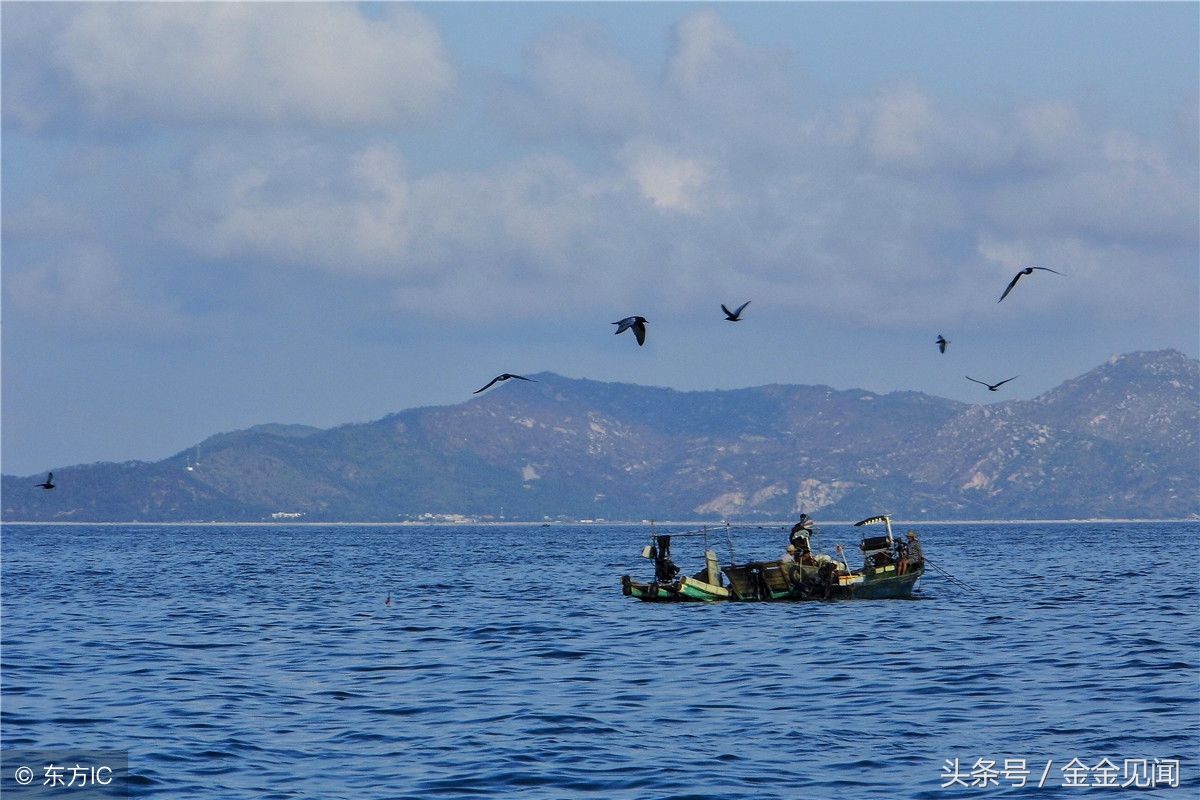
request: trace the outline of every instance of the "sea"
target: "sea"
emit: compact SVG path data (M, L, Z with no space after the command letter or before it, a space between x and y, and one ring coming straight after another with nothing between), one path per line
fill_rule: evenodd
M650 604L621 596L621 575L648 580L654 566L639 556L651 530L644 524L497 526L105 526L5 525L0 532L0 793L14 798L41 787L46 797L86 797L48 779L47 766L89 767L97 796L205 799L334 798L707 799L1112 797L1200 797L1200 523L896 524L897 533L917 529L931 566L913 599L793 603ZM715 529L709 547L740 560L776 558L787 543L784 528ZM820 524L814 550L855 549L862 529ZM676 539L673 556L690 573L703 566L700 539ZM116 773L95 772L108 761L121 762Z

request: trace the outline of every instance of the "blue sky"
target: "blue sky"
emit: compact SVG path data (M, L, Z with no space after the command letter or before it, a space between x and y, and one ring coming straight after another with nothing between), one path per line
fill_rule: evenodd
M973 402L1033 397L1123 351L1175 347L1195 358L1200 317L1197 121L1199 12L1196 3L383 4L5 4L3 10L3 471L20 474L92 460L160 459L214 433L271 421L333 426L420 405L460 403L497 373L550 370L571 376L699 390L786 382L922 392ZM650 318L645 348L608 324L632 313ZM1063 271L1026 278L1002 305L995 301L1018 267L1032 263ZM724 324L717 306L749 301L744 323ZM994 396L962 376L994 380L1021 375ZM940 332L953 342L943 357L932 343Z

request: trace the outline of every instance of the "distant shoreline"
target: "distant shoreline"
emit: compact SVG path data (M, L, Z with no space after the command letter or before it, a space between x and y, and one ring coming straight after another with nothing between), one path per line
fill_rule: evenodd
M722 528L726 522L675 520L629 520L579 521L488 521L432 522L401 521L395 522L369 521L358 522L352 521L308 522L290 521L265 521L249 522L195 521L191 522L113 521L92 522L78 521L0 521L0 526L105 526L150 527L398 527L406 528L423 527L619 527L680 526ZM892 518L895 525L994 525L1132 523L1200 523L1199 519L1173 518L1016 519L994 520L913 520ZM790 523L786 521L764 521L760 522L729 522L731 528L756 528L787 527ZM851 526L857 521L851 520L816 521L818 526Z

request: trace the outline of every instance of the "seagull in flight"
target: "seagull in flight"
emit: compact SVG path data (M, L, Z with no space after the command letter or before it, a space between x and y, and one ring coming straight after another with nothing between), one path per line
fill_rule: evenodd
M45 490L51 490L55 488L55 484L53 482L53 473L49 471L46 481L42 483L34 485Z
M990 391L995 392L1002 385L1020 376L1015 376L1012 378L1007 379L994 384L990 384L970 377L971 376L964 376L969 380L978 383L987 387Z
M721 308L726 316L726 320L732 322L740 321L740 315L749 303L751 301L746 301L734 311L731 312L724 304L721 304Z
M527 378L516 374L504 373L494 378L487 384L481 388L472 392L476 394L484 391L496 383L506 381L513 378L531 382L537 382L536 380Z
M1051 272L1055 274L1062 275L1062 273L1049 268L1036 266L1029 266L1019 270L1012 280L1008 285L1004 291L998 302L1003 301L1023 275L1031 275L1035 269Z
M945 353L949 340L945 339L943 335L939 334L936 340L940 353Z
M646 333L645 325L648 320L641 316L632 316L623 319L617 322L611 323L618 326L615 333L619 334L623 332L627 329L632 329L640 347L644 344Z

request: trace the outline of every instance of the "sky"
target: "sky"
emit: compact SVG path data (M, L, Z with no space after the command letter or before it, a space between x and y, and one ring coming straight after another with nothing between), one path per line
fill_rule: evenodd
M216 433L273 421L330 427L420 406L457 404L500 372L540 373L703 391L780 383L929 393L972 403L1032 398L1122 352L1175 348L1194 358L1200 349L1200 140L1198 129L1200 6L1194 3L325 3L4 3L2 10L0 469L22 475L82 462L162 459ZM650 320L644 348L609 323L637 313ZM1002 304L996 299L1021 266L1052 267L1023 279ZM742 323L724 323L719 307L749 301ZM964 376L992 381L1021 376L993 394ZM940 333L952 342L943 356L933 342Z

